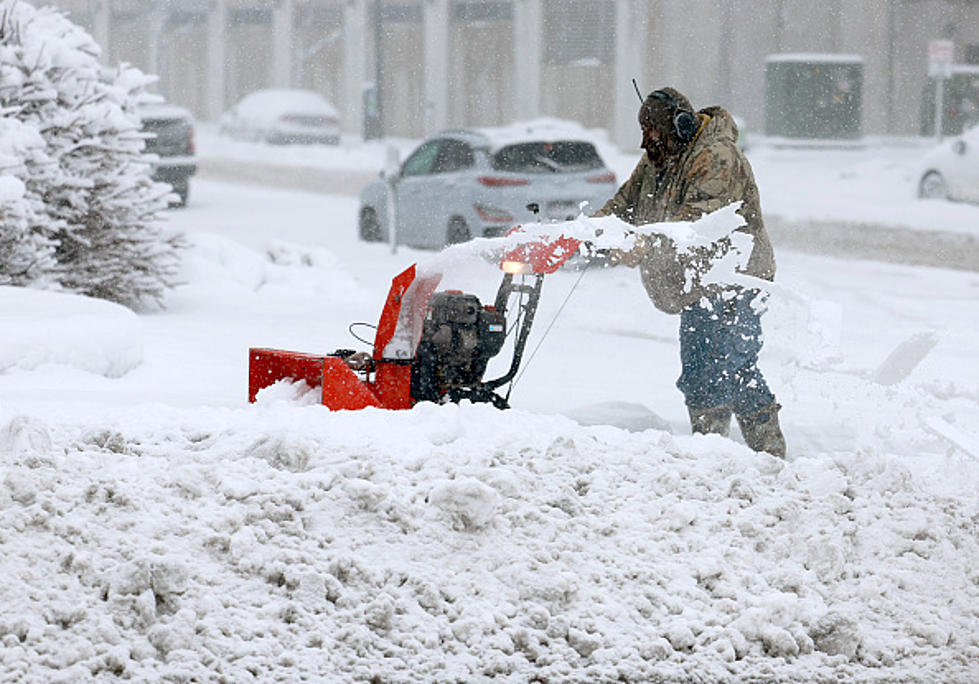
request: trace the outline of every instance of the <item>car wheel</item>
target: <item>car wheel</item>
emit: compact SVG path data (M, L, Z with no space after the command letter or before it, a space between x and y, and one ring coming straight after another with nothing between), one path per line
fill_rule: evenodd
M471 237L468 227L464 219L458 217L454 217L449 222L447 232L447 244L456 244L469 241Z
M374 208L366 207L361 211L359 225L361 239L367 242L377 242L382 240L381 227L377 215Z
M928 171L922 178L919 185L919 197L926 199L947 199L948 195L947 185L941 173L934 171Z

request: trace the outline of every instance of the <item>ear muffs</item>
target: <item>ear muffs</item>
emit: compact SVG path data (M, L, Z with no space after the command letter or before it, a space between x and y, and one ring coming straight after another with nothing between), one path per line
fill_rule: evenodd
M691 141L695 136L699 127L699 123L694 113L687 111L679 110L674 117L673 122L675 131L680 139L685 142Z
M679 104L672 95L667 92L660 90L656 90L648 95L664 102L674 111L673 122L674 130L681 141L688 142L692 140L695 136L699 127L699 123L696 115L692 112L681 108Z

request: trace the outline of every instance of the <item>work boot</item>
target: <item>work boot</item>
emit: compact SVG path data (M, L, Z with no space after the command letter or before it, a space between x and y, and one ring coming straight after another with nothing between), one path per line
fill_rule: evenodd
M727 404L715 407L703 409L695 409L688 407L692 430L693 434L718 434L727 437L729 433L732 413L732 406Z
M780 458L785 458L786 452L785 440L778 421L778 412L781 406L774 401L751 415L738 415L737 420L746 443L753 450L759 452L766 452Z

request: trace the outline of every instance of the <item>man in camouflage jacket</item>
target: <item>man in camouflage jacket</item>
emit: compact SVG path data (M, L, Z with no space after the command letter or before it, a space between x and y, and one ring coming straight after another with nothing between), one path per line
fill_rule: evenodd
M785 443L778 421L779 406L756 364L762 344L759 291L734 285L702 284L700 280L714 258L732 247L725 237L708 248L680 253L673 242L663 234L637 232L635 248L610 253L611 262L639 268L643 285L655 306L667 313L679 313L682 372L676 386L683 392L694 432L728 434L732 413L736 416L746 442L751 448L785 457ZM762 219L758 192L750 165L736 144L738 131L731 115L720 107L708 107L695 113L688 99L674 89L666 88L652 92L644 101L639 113L645 153L630 177L595 216L615 215L636 227L664 221L691 221L737 201L741 203L737 211L747 223L738 230L753 237L753 248L743 273L772 281L775 270L774 253Z

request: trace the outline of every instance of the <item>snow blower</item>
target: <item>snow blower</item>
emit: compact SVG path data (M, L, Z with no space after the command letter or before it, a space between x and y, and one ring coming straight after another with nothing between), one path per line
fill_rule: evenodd
M332 410L365 408L408 409L421 400L440 403L466 401L490 403L501 409L508 408L509 391L503 396L497 391L516 377L536 312L544 276L554 272L578 251L580 241L562 236L555 239L540 237L506 249L499 264L503 274L493 305L484 305L476 295L456 290L435 291L443 276L439 271L420 272L414 264L394 278L376 329L372 354L342 348L324 355L255 347L249 350L249 401L254 402L259 391L281 380L302 381L321 390L321 402ZM483 380L489 361L501 352L508 334L514 335L510 368L499 378ZM517 303L512 309L514 324L508 327L507 315L512 295L517 295Z

